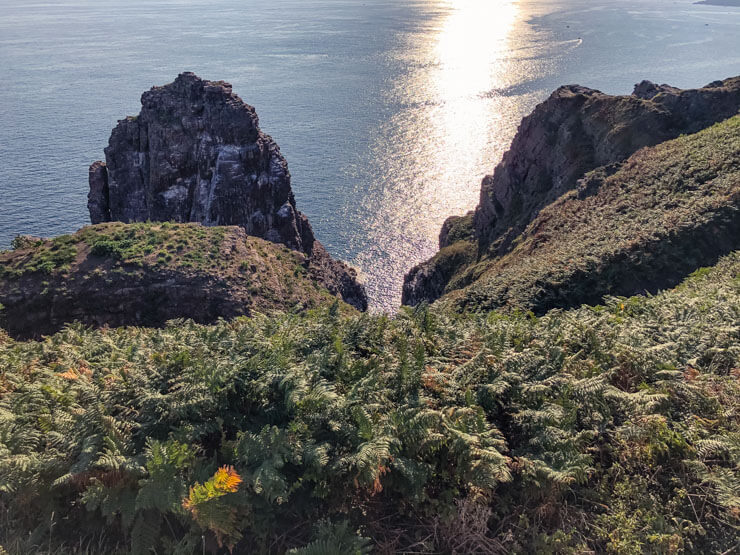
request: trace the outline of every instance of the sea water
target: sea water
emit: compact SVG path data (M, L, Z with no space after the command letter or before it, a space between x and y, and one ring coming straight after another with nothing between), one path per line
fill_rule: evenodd
M481 177L491 172L510 143L520 119L561 84L577 83L612 93L628 94L642 78L681 87L697 87L717 79L740 74L740 8L694 4L689 0L91 0L0 0L0 248L6 248L17 233L50 236L73 231L89 223L86 205L88 164L100 158L116 120L138 113L140 94L152 86L171 82L180 71L191 70L206 79L231 81L235 92L257 109L263 130L274 137L289 162L298 208L308 215L316 233L330 252L360 269L374 308L391 310L398 305L404 272L435 253L440 225L448 215L463 214L477 205Z

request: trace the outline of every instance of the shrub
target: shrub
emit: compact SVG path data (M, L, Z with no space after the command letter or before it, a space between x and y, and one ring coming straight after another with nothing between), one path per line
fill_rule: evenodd
M103 553L119 549L173 553L234 552L363 553L370 545L379 551L494 552L723 552L735 546L740 507L736 485L740 479L738 399L740 284L740 255L734 255L676 289L653 297L609 298L603 306L551 312L539 319L527 313L461 315L424 306L395 315L343 315L337 306L303 313L244 318L207 327L177 320L163 329L128 328L93 330L74 325L40 342L17 342L0 337L0 543L17 542L71 549L80 537L91 538Z

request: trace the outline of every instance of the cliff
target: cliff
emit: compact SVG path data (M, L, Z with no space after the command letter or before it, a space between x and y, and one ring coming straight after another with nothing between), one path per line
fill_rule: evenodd
M466 288L450 292L442 301L471 310L487 310L499 307L523 308L541 314L553 308L565 308L587 304L599 304L605 295L629 296L673 287L697 268L714 264L721 256L740 248L740 115L700 132L640 150L625 161L614 173L595 170L578 182L577 187L543 209L517 238L511 250L502 256L480 261L469 270L475 277Z
M514 239L533 219L541 209L575 186L576 182L588 171L622 161L641 148L658 144L683 134L694 133L738 113L740 106L740 76L692 90L680 90L665 85L657 86L647 82L639 83L631 96L612 96L580 86L561 87L522 121L510 148L492 175L483 179L480 200L475 213L475 230L481 246L499 254L507 251Z
M120 326L124 325L163 326L169 319L188 318L203 323L277 310L292 311L333 304L338 298L325 286L304 254L249 235L238 227L205 227L199 224L147 223L131 224L107 223L86 227L74 234L47 240L29 238L22 240L15 250L0 252L0 325L16 338L36 337L56 332L65 324L75 321L94 326Z
M507 255L522 239L522 234L536 219L544 209L574 189L587 172L595 170L604 178L614 173L626 159L642 148L663 143L680 135L694 133L737 114L740 107L740 77L712 83L701 89L681 90L644 81L636 86L633 95L613 96L579 86L561 87L522 121L510 148L492 175L483 179L479 204L474 213L462 219L449 220L466 229L458 233L459 240L449 241L443 228L439 252L434 258L412 269L404 280L403 304L417 304L423 301L433 301L448 292L468 286L479 278L494 261ZM634 283L632 290L651 289L653 282ZM643 170L649 172L651 162L645 161ZM603 233L611 233L609 225L603 227ZM607 182L607 186L618 182L618 178ZM708 156L713 147L705 145Z
M368 306L364 289L357 281L355 271L331 257L315 237L307 218L297 210L287 163L273 139L260 130L256 111L233 93L231 84L204 80L191 73L183 73L171 84L153 88L142 95L139 115L121 120L113 130L105 154L105 162L94 162L90 168L88 206L92 223L112 221L131 222L156 221L199 222L205 225L238 225L249 235L283 244L308 256L315 272L350 304L364 310Z

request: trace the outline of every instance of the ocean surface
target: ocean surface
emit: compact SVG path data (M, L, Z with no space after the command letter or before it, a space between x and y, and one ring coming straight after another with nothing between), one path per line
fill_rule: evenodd
M612 93L629 93L642 78L688 88L740 73L740 7L695 5L692 0L361 0L0 0L0 248L6 248L17 233L51 236L75 230L89 222L86 206L88 164L102 157L111 130L118 119L138 113L140 93L154 85L167 83L187 69L205 78L227 80L244 100L257 108L262 128L276 139L289 163L298 208L308 215L316 233L330 252L360 269L374 308L391 310L399 304L403 275L415 264L436 253L439 228L446 216L465 213L477 204L481 177L493 170L514 135L518 121L560 84L578 83Z

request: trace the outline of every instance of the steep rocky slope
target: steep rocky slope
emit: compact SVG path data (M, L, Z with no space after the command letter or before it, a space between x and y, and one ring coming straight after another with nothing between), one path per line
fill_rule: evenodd
M239 225L250 235L281 243L308 256L315 272L323 274L322 280L341 293L346 301L363 310L368 305L364 289L357 281L355 271L331 257L316 239L307 218L297 210L287 163L273 139L260 130L256 111L233 93L231 85L222 81L206 81L191 73L183 73L171 84L153 88L142 95L140 115L121 120L112 132L105 154L106 160L93 163L90 168L88 206L92 223L111 221L134 222L153 221L198 222L208 225Z
M590 170L624 160L642 147L655 145L683 134L694 133L714 123L735 115L740 108L740 77L713 83L701 89L681 90L664 85L658 86L645 81L637 85L631 96L613 96L580 86L561 87L522 121L510 148L492 175L483 179L480 202L475 215L476 235L482 244L501 254L542 208L575 186L576 181Z
M271 310L300 310L334 302L338 298L319 279L303 253L248 235L239 227L205 227L199 224L145 223L135 224L107 223L84 228L75 234L47 240L29 238L20 241L15 250L0 253L0 325L15 337L34 337L55 332L66 323L77 321L90 325L129 325L160 326L170 319L187 318L204 323Z
M599 174L605 177L618 170L619 164L641 148L662 143L683 134L693 133L737 114L740 107L740 77L712 83L701 89L681 90L665 85L658 86L646 81L637 85L631 96L611 96L579 86L562 87L523 120L509 150L493 174L483 179L480 203L475 212L463 218L453 218L445 225L459 228L453 240L449 240L444 227L440 239L440 252L432 259L412 269L405 279L403 304L417 304L422 301L433 301L445 293L469 285L482 272L481 265L507 254L518 242L522 233L545 207L575 188L585 173L599 168ZM472 272L470 266L478 264L478 269Z
M544 209L516 240L512 250L503 256L484 260L470 269L472 284L465 289L452 292L445 301L474 310L484 310L504 306L520 307L542 313L552 308L564 308L583 304L598 304L604 295L632 295L672 287L697 268L713 264L720 256L740 248L740 115L700 132L642 150L632 156L612 175L597 170L586 175L577 187Z

